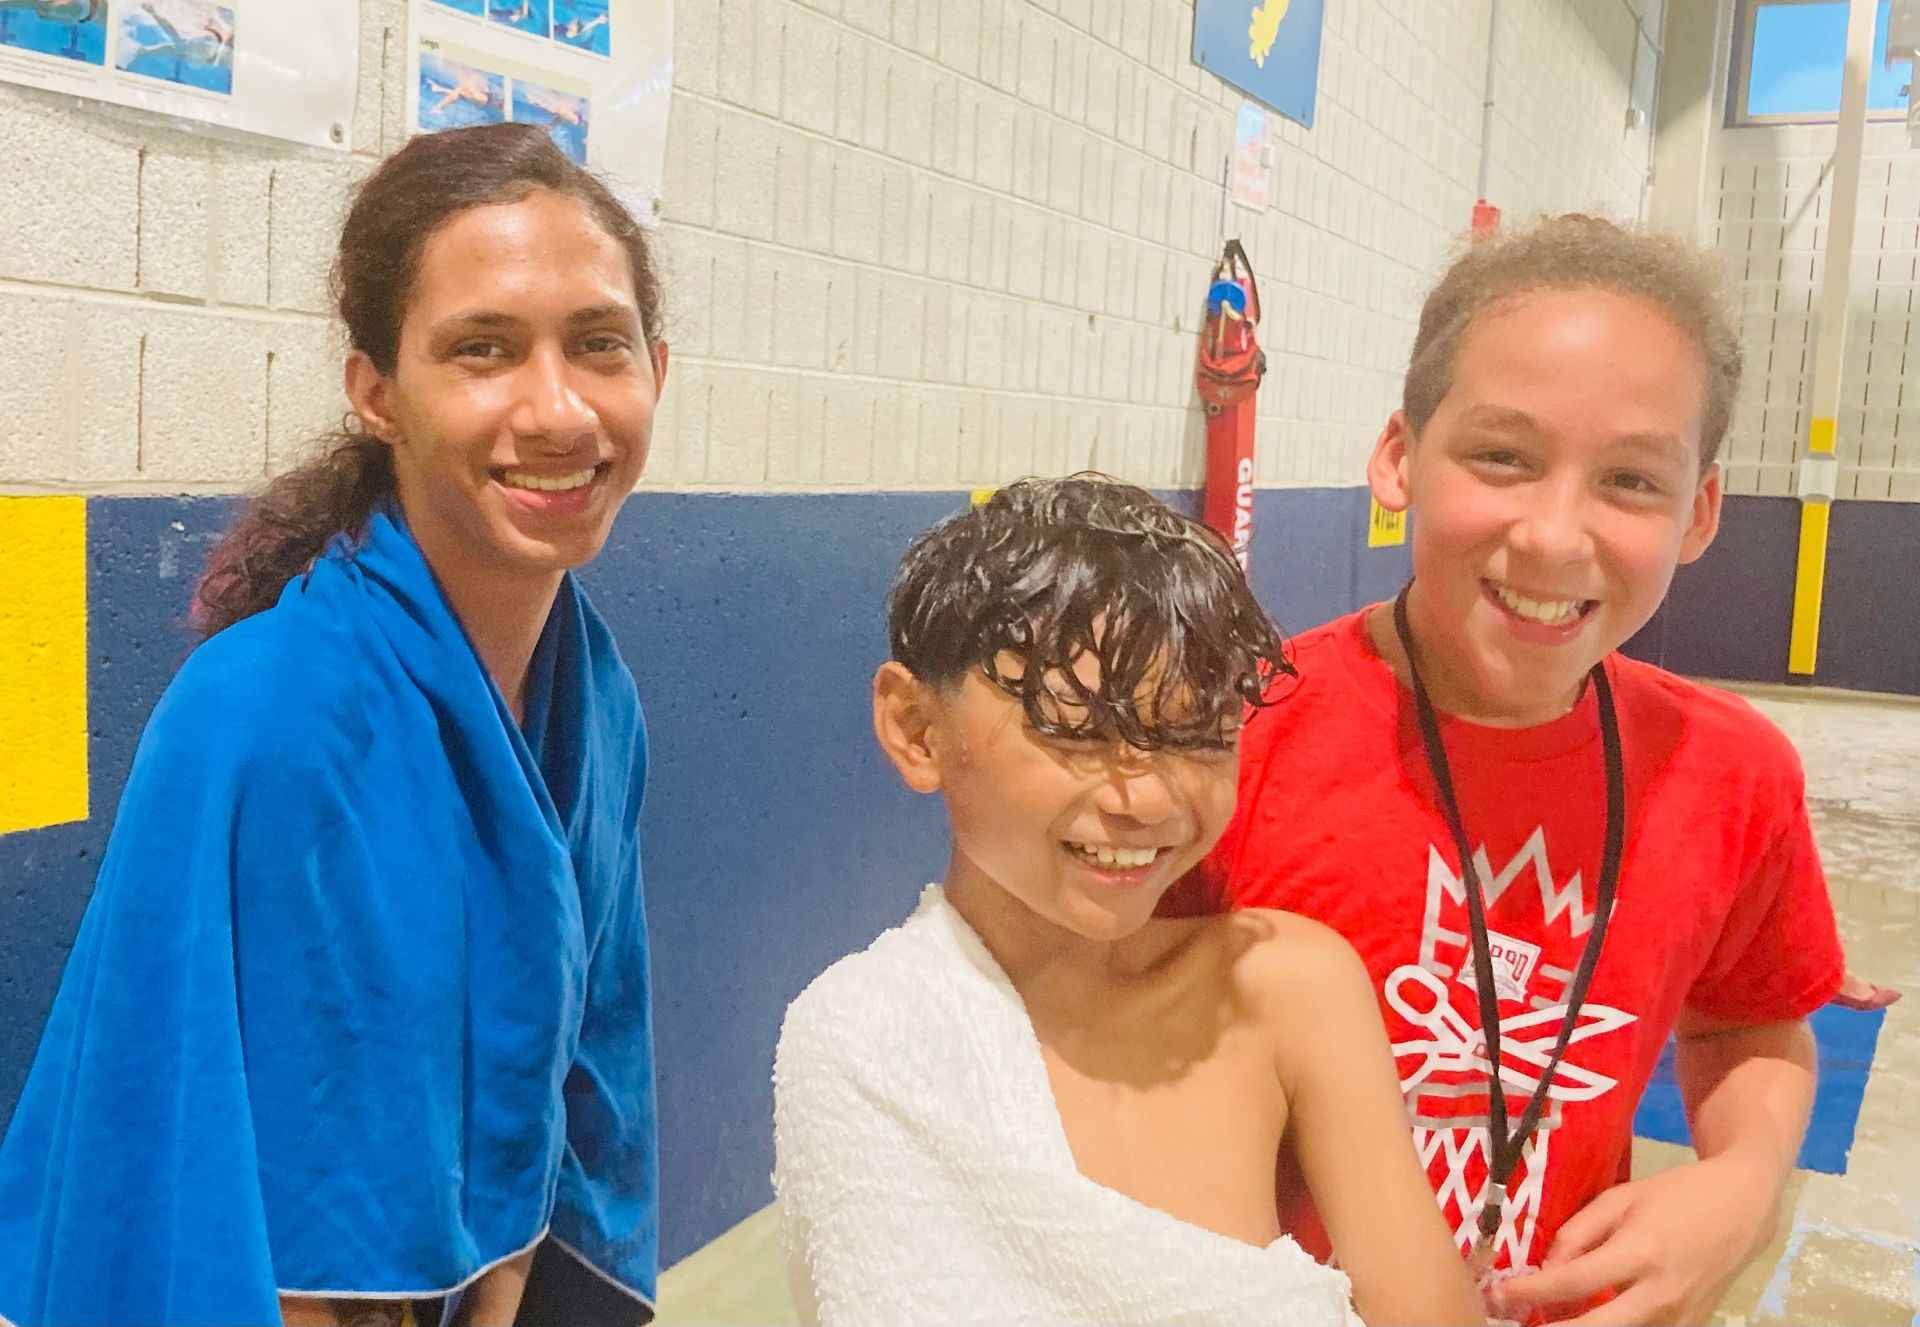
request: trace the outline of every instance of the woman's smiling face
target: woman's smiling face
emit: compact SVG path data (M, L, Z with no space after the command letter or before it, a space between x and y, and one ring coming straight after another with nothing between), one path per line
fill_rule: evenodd
M398 494L412 531L437 570L448 561L505 575L556 574L589 561L604 544L615 515L645 466L666 353L647 344L627 254L580 202L542 190L519 201L471 208L446 221L425 243L407 300L394 369L381 375L362 354L349 363L349 393L366 427L393 447Z

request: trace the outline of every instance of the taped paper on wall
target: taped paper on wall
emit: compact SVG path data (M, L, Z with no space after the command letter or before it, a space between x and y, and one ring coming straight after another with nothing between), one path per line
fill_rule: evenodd
M466 125L509 121L541 124L570 157L605 176L641 220L649 224L658 218L672 72L672 14L670 0L412 0L413 38L409 49L408 122L419 133Z
M358 70L359 30L357 7L330 0L0 0L0 80L166 115L227 130L349 151Z

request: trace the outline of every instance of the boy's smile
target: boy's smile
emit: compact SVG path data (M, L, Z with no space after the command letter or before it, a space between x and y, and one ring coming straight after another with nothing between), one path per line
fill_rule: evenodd
M1196 752L1142 751L1114 742L1051 739L1028 727L1020 703L975 672L943 696L930 736L955 837L948 891L987 883L995 894L1003 890L1043 922L1093 940L1115 940L1137 930L1150 918L1162 893L1200 858L1224 829L1233 807L1237 760L1232 750Z
M1460 716L1508 727L1542 722L1567 710L1591 667L1633 635L1657 610L1677 565L1699 557L1716 530L1721 496L1717 468L1702 469L1698 447L1706 387L1700 355L1685 332L1652 302L1609 290L1586 287L1535 291L1482 312L1462 338L1448 391L1417 440L1397 412L1378 442L1368 474L1376 497L1388 509L1416 508L1412 539L1415 583L1408 610L1437 704Z
M1136 933L1150 920L1162 894L1195 865L1223 832L1234 808L1238 752L1231 732L1218 748L1141 750L1114 738L1050 737L1031 726L1021 702L975 670L947 688L922 683L892 662L876 678L876 722L885 744L915 790L942 793L953 830L953 849L945 882L950 899L1005 915L1020 915L1023 932L1107 943ZM1083 656L1087 684L1097 686L1097 664ZM1061 695L1060 709L1071 712L1078 703Z

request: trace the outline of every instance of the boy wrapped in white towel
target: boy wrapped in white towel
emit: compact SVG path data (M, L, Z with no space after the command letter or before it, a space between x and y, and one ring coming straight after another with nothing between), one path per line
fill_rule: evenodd
M889 594L892 659L874 677L875 732L909 788L943 795L954 836L947 873L907 922L820 976L789 1009L776 1061L776 1178L797 1302L807 1320L828 1323L1290 1323L1480 1322L1477 1301L1417 1161L1371 986L1354 953L1330 930L1288 914L1254 909L1199 919L1156 919L1157 901L1217 840L1232 813L1241 718L1286 662L1281 640L1220 538L1131 485L1083 476L1015 484L921 536L908 551ZM1331 1238L1339 1270L1314 1262L1279 1228L1274 1179L1283 1162L1304 1174Z

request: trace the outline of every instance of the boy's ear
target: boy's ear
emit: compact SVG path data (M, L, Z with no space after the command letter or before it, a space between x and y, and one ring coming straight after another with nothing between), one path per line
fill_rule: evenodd
M1693 497L1688 526L1683 535L1678 560L1680 564L1693 563L1703 554L1717 533L1723 502L1720 467L1717 462L1709 466L1699 483Z
M1390 511L1405 511L1411 504L1412 498L1408 480L1408 460L1413 437L1403 411L1397 409L1390 417L1377 440L1367 466L1368 484L1374 498L1381 508Z
M344 389L354 414L361 422L367 433L391 446L398 440L399 429L393 415L387 380L364 351L354 350L347 357L344 369Z
M913 675L907 668L893 660L880 666L873 679L873 721L877 741L910 790L931 794L942 786L931 730L939 715L939 699L934 689Z

